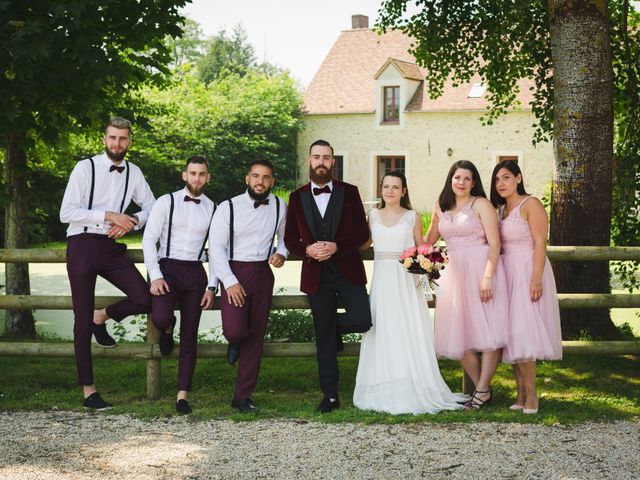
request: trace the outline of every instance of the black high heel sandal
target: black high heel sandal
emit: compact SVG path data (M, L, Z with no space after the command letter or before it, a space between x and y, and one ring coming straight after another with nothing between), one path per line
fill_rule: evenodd
M489 389L485 391L475 390L472 395L471 399L464 404L465 409L472 410L479 410L484 407L490 404L492 400L493 394L492 388L490 386ZM489 395L488 399L483 400L477 397L477 394L486 394L487 392Z

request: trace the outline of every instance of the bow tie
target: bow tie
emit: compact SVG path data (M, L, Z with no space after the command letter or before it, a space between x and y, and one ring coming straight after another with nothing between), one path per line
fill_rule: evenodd
M331 192L329 185L325 185L324 187L320 188L314 187L313 190L314 195L319 195L325 193L326 193L330 194Z
M111 165L109 171L110 172L112 172L117 169L118 173L122 173L125 169L125 168L126 167L122 166Z
M264 199L266 200L256 201L254 203L254 208L257 208L262 205L268 205L269 203L269 199Z
M186 202L193 202L196 204L200 204L201 200L199 199L193 198L187 195L185 195L184 200Z

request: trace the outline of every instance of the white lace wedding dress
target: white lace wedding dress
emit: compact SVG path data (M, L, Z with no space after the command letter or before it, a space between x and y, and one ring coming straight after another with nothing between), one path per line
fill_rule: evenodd
M456 401L464 401L463 397L453 394L442 378L435 353L433 341L433 326L423 292L417 286L419 277L408 273L398 261L402 250L414 245L413 232L416 216L415 211L408 211L396 225L389 227L382 225L378 210L371 210L369 217L375 255L373 276L370 294L370 302L373 321L373 327L363 335L353 400L353 404L360 409L398 414L409 413L415 414L428 413L463 408Z

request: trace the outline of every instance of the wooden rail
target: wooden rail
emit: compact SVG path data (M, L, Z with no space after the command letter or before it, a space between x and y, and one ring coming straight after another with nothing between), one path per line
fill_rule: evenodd
M162 357L157 344L158 332L148 316L147 322L147 344L122 344L113 349L105 349L92 344L92 352L95 357L139 359L147 361L147 398L158 398L160 394L160 361ZM548 247L548 255L551 260L564 261L640 261L640 247L569 247ZM563 309L592 308L640 308L640 294L582 294L558 294L559 305ZM566 354L604 355L617 354L640 355L640 341L563 341L563 349ZM0 342L0 356L24 356L73 357L74 353L72 343ZM0 295L0 309L35 309L72 310L71 296L26 295ZM0 263L66 263L66 249L0 249ZM266 343L263 355L273 357L301 357L316 356L315 345L310 343ZM272 309L309 309L306 295L276 295L272 304ZM210 358L225 357L226 345L216 344L199 344L198 357ZM98 296L96 300L96 307L101 308L124 298L119 296ZM358 356L360 344L346 344L341 356ZM142 249L130 249L127 254L137 263L143 263ZM362 252L364 260L373 260L373 250ZM178 358L177 348L170 357ZM300 259L291 256L290 261Z

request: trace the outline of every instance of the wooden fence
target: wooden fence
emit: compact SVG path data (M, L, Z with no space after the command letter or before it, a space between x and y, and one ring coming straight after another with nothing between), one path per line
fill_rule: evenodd
M93 344L92 349L94 357L127 358L147 360L147 397L151 399L160 397L160 373L162 357L157 344L159 333L147 316L147 344L122 344L113 349L105 349ZM551 260L566 261L640 260L640 247L548 247L548 255ZM626 294L558 294L560 309L591 308L640 308L640 294ZM46 343L0 342L0 356L27 356L70 357L74 356L73 343ZM640 354L640 341L563 341L564 353L597 355L602 354ZM0 295L0 310L13 309L31 309L72 310L71 296ZM0 249L0 263L66 263L66 251L63 249ZM315 356L315 345L311 343L265 343L264 356L279 357L302 357ZM272 304L272 309L309 309L309 304L305 295L276 295ZM223 357L226 353L226 344L200 344L198 348L198 357ZM123 297L97 296L95 308L102 308L117 301ZM345 344L344 356L357 356L359 352L359 343ZM143 263L142 249L133 249L127 253L137 263ZM362 253L365 260L373 260L372 249ZM175 350L170 357L178 358ZM294 261L301 259L289 258Z

